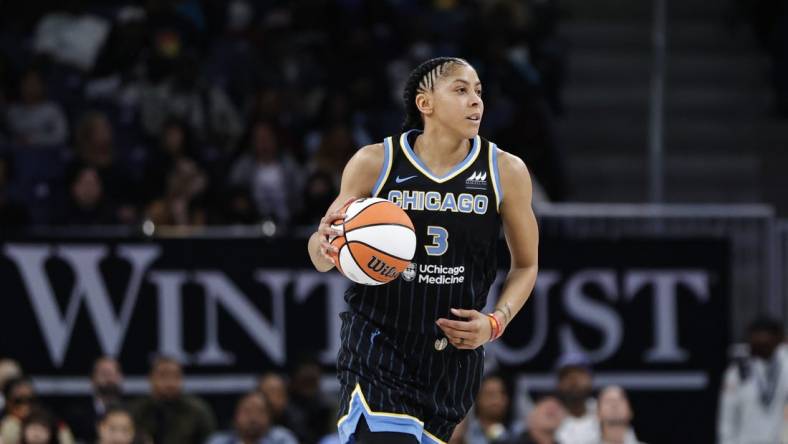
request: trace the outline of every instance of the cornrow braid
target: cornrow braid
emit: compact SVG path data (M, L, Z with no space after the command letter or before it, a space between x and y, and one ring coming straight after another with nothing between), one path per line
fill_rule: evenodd
M403 99L406 113L405 120L402 126L402 132L412 129L418 129L423 130L424 125L421 113L416 105L415 100L416 96L421 92L432 91L437 81L447 70L451 65L469 65L469 63L463 59L452 57L437 57L422 63L411 72L406 83L403 93Z

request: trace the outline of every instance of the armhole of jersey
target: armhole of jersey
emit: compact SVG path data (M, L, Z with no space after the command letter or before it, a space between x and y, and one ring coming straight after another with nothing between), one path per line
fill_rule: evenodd
M377 197L388 178L391 168L393 156L392 149L392 137L387 137L384 141L384 158L382 167L377 180L373 188L371 196L373 197Z
M498 156L497 154L498 148L496 144L489 142L489 167L492 177L493 187L496 198L496 208L500 213L500 206L503 201L504 196L503 192L503 188L500 181L500 174L498 164Z

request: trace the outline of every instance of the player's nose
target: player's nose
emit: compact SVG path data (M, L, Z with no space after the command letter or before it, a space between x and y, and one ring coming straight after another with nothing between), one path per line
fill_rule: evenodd
M479 95L474 92L475 93L472 93L470 97L471 97L469 105L476 110L479 110L479 108L483 108L483 102L480 95Z

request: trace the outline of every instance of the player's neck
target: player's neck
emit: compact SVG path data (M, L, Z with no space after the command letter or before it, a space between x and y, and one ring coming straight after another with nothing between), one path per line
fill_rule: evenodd
M471 147L469 141L455 135L451 135L433 128L428 128L418 137L414 146L414 151L421 160L432 170L437 173L441 170L451 168L464 159Z

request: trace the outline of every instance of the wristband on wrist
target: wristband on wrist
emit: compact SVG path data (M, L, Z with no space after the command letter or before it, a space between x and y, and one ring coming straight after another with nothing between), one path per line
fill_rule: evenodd
M506 313L506 311L502 308L499 307L495 309L493 313L498 312L500 312L503 317L502 327L504 325L508 325L508 324L510 320L510 315ZM507 310L509 308L505 306Z
M489 313L487 314L491 327L491 334L489 342L491 342L497 339L502 335L503 331L502 325L498 318L496 317L494 313Z
M508 324L508 318L505 322L504 318L497 313L494 312L493 315L498 322L499 328L499 333L497 337L498 337L502 336L507 324Z

